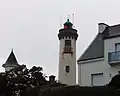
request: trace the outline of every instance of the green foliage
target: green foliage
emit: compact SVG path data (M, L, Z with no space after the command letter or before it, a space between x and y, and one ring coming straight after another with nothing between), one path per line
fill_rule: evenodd
M109 83L108 86L113 86L118 89L120 89L120 75L116 75L116 77L115 75Z
M75 96L79 95L86 96L90 95L93 96L98 96L99 93L99 96L113 96L113 94L119 94L120 94L120 92L115 91L118 89L120 89L120 75L118 75L114 76L110 82L107 86L92 87L88 87L72 86L67 86L63 84L57 83L56 82L52 83L47 81L46 78L42 72L43 71L41 67L38 67L34 66L30 69L27 68L26 65L22 65L18 67L16 67L16 68L4 73L0 73L0 93L2 93L6 92L7 94L7 96L17 96L18 93L21 96ZM118 95L114 95L116 96Z
M38 94L40 94L40 88L35 88L37 87L33 88L29 90L24 94L21 96L42 96Z
M0 92L4 92L6 89L7 84L6 86L7 83L6 78L3 72L2 74L1 72L0 77Z
M45 77L42 72L42 67L38 67L34 66L30 69L27 68L26 65L22 65L20 66L15 68L10 70L11 71L7 71L4 73L0 73L0 89L2 90L6 90L6 92L7 92L13 96L17 96L15 95L20 94L23 95L29 88L29 90L35 87L40 86L47 83L47 81Z

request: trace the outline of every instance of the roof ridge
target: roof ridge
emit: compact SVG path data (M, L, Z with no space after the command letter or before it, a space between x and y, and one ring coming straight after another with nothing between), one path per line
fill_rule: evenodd
M109 27L113 27L120 26L120 24L116 24L111 26Z

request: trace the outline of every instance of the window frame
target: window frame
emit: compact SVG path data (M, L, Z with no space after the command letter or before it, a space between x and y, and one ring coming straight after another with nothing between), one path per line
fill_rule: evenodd
M65 47L71 47L71 40L65 40Z
M71 66L67 65L65 67L65 72L68 73L70 72L70 67Z
M119 43L115 43L115 52L118 52L119 52L120 50L118 51L117 50L117 45L120 45L120 41Z
M68 39L67 39L63 42L65 42L64 47L64 53L71 54L72 52L72 46L71 48L72 44L72 40Z
M91 76L91 86L96 86L94 85L93 84L93 76L97 75L101 75L104 76L103 72L99 73L92 73Z

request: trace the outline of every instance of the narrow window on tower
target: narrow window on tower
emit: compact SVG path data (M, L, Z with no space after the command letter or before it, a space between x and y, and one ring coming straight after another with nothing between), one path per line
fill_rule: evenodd
M69 73L70 71L70 66L66 66L65 69L66 73Z
M71 40L65 40L65 41L64 53L71 53L72 52L71 47Z
M65 40L65 46L67 46L71 47L71 40Z

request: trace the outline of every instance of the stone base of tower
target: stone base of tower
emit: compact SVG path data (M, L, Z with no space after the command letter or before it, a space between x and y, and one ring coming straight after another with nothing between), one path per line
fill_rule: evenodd
M72 82L77 80L73 80L73 81L69 79L70 80L58 80L61 84L72 85L76 85L76 82Z
M59 63L59 74L57 75L59 75L58 79L60 83L70 85L75 85L76 83L76 57L75 53L73 55L69 54L63 54L65 55L60 54ZM73 43L72 45L74 45ZM75 50L73 51L75 52ZM75 46L74 47L75 49Z

